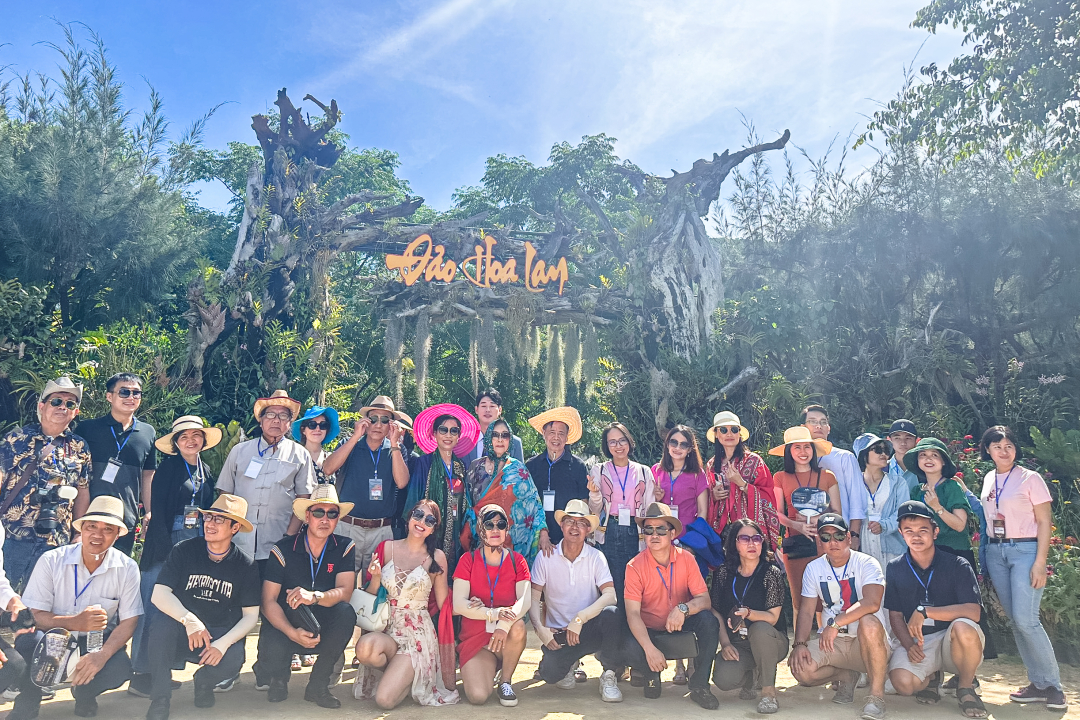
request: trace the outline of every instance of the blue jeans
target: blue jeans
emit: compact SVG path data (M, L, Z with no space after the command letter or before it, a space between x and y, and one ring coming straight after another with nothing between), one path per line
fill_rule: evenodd
M36 537L24 540L8 536L5 540L3 546L3 559L4 571L15 592L21 592L30 576L39 557L47 551L52 549L44 539Z
M144 608L144 614L140 616L133 636L131 648L132 654L131 658L133 671L138 674L150 673L149 648L150 644L149 629L153 618L161 612L150 602L156 580L165 563L162 562L142 571L140 592Z
M1037 555L1037 542L988 544L987 549L987 567L991 581L1013 626L1015 639L1020 656L1028 671L1029 680L1037 689L1062 688L1059 668L1052 645L1040 620L1040 606L1043 590L1031 588L1030 572Z

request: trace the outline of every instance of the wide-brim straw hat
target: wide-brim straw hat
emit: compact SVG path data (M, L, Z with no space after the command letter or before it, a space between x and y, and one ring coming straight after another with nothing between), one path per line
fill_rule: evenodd
M455 456L464 457L475 448L477 441L480 436L480 426L475 417L464 408L455 404L444 403L432 406L422 411L416 416L413 431L414 440L423 452L428 453L434 452L437 447L437 437L433 434L435 430L434 423L441 416L450 415L459 421L461 430L458 441L452 450Z
M340 501L334 484L318 484L309 498L298 498L293 501L293 513L299 520L306 520L306 510L316 504L331 504L337 506L341 515L348 515L354 507L354 503Z
M172 442L174 437L187 430L193 429L202 431L206 442L201 450L208 450L219 444L222 438L222 432L220 428L207 426L201 418L191 415L177 417L173 422L170 432L155 440L155 447L164 454L175 455L177 451Z
M359 414L365 417L370 411L387 412L392 416L400 423L407 426L411 429L414 423L412 418L406 414L396 409L393 399L384 395L379 395L374 398L370 405L360 408Z
M674 516L669 505L658 502L652 502L648 507L644 517L636 518L637 524L643 528L645 520L654 519L661 519L666 521L673 529L675 537L681 535L683 531L683 525L681 521Z
M319 417L325 416L330 426L322 443L324 445L328 444L338 437L340 430L339 416L337 411L331 407L316 406L310 408L299 418L293 421L291 430L293 439L298 443L302 443L301 425L305 421L315 419Z
M833 446L829 441L821 439L814 439L811 434L810 430L804 426L800 425L786 429L784 433L784 443L769 450L769 455L780 456L784 456L786 446L795 443L809 442L814 444L817 449L817 456L821 457L831 452Z
M251 522L247 520L246 515L248 504L244 498L235 495L222 493L214 502L210 508L198 511L204 515L222 515L239 523L241 532L252 532L254 528Z
M723 426L737 426L740 430L739 434L740 440L744 441L748 440L749 434L749 430L742 425L740 419L735 413L728 411L722 411L714 416L712 427L707 430L707 438L709 442L715 442L716 436L715 428Z
M557 509L554 513L555 521L560 524L565 517L582 518L587 519L590 524L590 532L594 532L599 527L600 521L598 516L590 513L588 505L585 501L578 499L572 499L567 503L565 511Z
M275 390L269 397L256 399L253 410L256 420L258 420L265 409L271 406L281 406L290 409L294 418L300 415L301 409L301 402L290 397L285 389Z
M568 431L567 444L572 444L581 439L583 433L581 417L575 407L564 406L545 411L529 419L528 422L536 431L542 435L547 424L553 422L561 422L567 425Z
M118 527L120 531L118 537L126 535L129 531L124 519L125 511L123 501L115 497L102 495L92 500L85 514L79 518L72 521L72 525L76 531L80 532L84 522L89 521L103 522Z

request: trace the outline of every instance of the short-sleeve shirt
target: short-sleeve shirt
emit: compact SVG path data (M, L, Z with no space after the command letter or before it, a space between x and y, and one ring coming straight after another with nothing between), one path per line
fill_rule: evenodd
M549 491L555 492L554 509L564 509L569 501L573 499L588 500L588 468L583 461L565 449L560 457L552 463L546 452L529 459L525 464L541 498ZM555 510L545 512L550 543L559 543L563 536L561 527L554 517Z
M141 483L143 470L154 471L157 465L154 443L157 434L154 427L133 417L132 425L126 430L110 413L100 417L79 422L77 429L79 435L85 439L92 458L92 479L90 485L91 499L102 495L116 497L124 501L126 522L130 528L134 528L138 519L138 508L141 501ZM109 464L109 459L117 458L122 465L112 482L104 481L103 476Z
M792 492L801 487L811 487L828 492L831 488L838 485L836 478L831 471L822 468L818 471L810 471L806 473L788 473L784 471L776 473L773 477L775 486L783 494L788 518L793 520L797 519L798 512L792 504Z
M848 609L865 596L864 589L866 585L885 585L885 577L877 560L873 556L852 550L847 565L839 567L832 566L826 554L810 562L804 571L801 593L802 597L818 597L822 602L823 623ZM876 614L885 628L889 628L883 605ZM859 620L845 626L853 637L857 631Z
M863 476L856 457L852 452L834 446L831 452L819 458L820 467L833 473L839 487L841 503L841 514L849 523L854 519L866 520L866 498L862 487Z
M962 488L958 482L951 478L940 480L935 489L938 498L945 510L951 512L957 509L964 509L970 518L972 510ZM972 552L971 536L966 525L962 530L958 531L948 526L944 521L938 520L937 524L940 529L936 544L964 552ZM920 501L924 501L926 485L921 483L911 493L911 499Z
M706 473L702 471L696 473L684 472L674 476L662 468L659 463L652 467L655 485L663 490L662 502L677 509L679 519L685 528L697 518L697 499L700 494L708 490L708 481ZM646 504L651 503L653 499L645 498Z
M338 573L355 571L355 545L352 540L333 534L329 536L318 558L310 555L305 542L306 532L284 538L276 543L266 564L263 580L281 584L278 601L285 608L288 591L297 587L313 591L325 592L336 588Z
M41 556L34 567L22 597L24 604L29 608L60 615L74 615L93 605L99 605L108 615L107 631L111 631L119 622L142 615L144 611L140 590L140 572L136 562L113 547L108 550L100 566L91 574L82 559L82 542L51 550Z
M393 475L393 456L396 451L392 450L388 441L384 441L379 449L372 451L368 445L365 438L361 438L355 445L342 466L336 473L339 497L342 502L351 502L355 504L349 515L356 518L373 519L389 518L394 516L397 497L397 488ZM378 500L371 499L372 480L376 478L381 481L382 499Z
M942 607L963 604L977 604L982 606L981 596L974 570L965 558L942 551L936 551L931 565L924 569L915 562L908 553L891 561L886 570L886 590L883 604L887 610L901 613L906 623L919 605ZM923 634L930 634L947 630L951 623L946 621L933 620L933 626L923 625Z
M784 605L787 582L784 572L777 565L761 561L751 577L747 578L724 564L716 568L712 575L711 600L714 609L726 618L736 606L748 607L753 610L764 612ZM775 625L777 630L786 634L783 612Z
M38 464L32 475L3 515L2 520L7 536L19 540L38 539L34 526L40 514L42 494L55 486L68 485L81 489L89 487L91 472L91 456L84 439L68 429L54 438L44 435L40 424L35 423L12 430L0 442L0 502L5 502L31 463L38 457ZM58 528L50 532L45 541L51 548L66 545L71 539L71 518L74 501L61 501L57 508Z
M671 610L681 603L688 603L693 597L707 593L708 589L694 556L681 548L672 546L668 567L661 567L647 548L629 561L625 570L624 599L641 603L641 617L647 628L663 630Z
M545 623L548 628L564 629L571 623L578 612L596 602L600 595L599 587L613 581L606 557L593 546L585 544L581 552L572 562L563 555L563 544L561 541L551 556L540 553L535 560L531 573L533 583L545 588L544 597Z
M1016 464L1011 472L996 478L996 470L989 471L984 478L981 496L982 505L989 525L999 514L1005 517L1006 538L1025 538L1037 536L1038 528L1033 509L1035 505L1052 502L1052 498L1045 482L1040 474Z
M284 437L275 447L268 448L260 438L237 444L230 452L222 468L217 484L218 491L242 496L248 503L247 519L256 527L252 533L237 533L233 542L243 551L258 560L267 558L274 544L285 536L293 515L292 504L297 496L311 495L316 484L313 464L306 448ZM246 476L252 461L261 463L254 478Z
M169 587L187 610L193 613L209 628L231 628L241 619L243 607L255 607L261 605L261 582L258 568L253 559L234 544L220 563L210 559L205 538L193 538L176 545L169 555L155 583Z
M470 597L475 597L481 600L485 607L512 607L517 601L516 586L518 582L530 580L531 576L525 557L514 551L507 549L499 566L486 565L481 549L466 553L460 558L454 572L453 578L469 581L470 585ZM461 635L462 639L486 632L486 621L463 617Z

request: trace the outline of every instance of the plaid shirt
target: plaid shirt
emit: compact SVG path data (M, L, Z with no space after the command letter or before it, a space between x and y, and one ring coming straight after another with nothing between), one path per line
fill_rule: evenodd
M88 488L91 476L91 457L84 440L67 429L54 439L44 435L40 424L34 423L11 431L0 442L0 503L6 502L9 494L19 482L25 470L50 442L54 441L53 447L39 461L33 474L0 520L8 536L21 540L27 540L39 537L33 528L41 509L40 496L50 486L65 484L81 489ZM49 546L58 547L70 543L73 502L61 501L57 509L57 518L62 527L43 537ZM31 504L31 493L36 488L41 490Z

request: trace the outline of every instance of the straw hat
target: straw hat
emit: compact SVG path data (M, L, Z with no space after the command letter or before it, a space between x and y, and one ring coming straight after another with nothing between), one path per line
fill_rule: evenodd
M260 398L255 402L253 411L256 419L258 420L265 409L271 406L281 406L290 409L293 417L299 416L301 409L301 405L300 401L290 398L287 391L283 389L279 389L274 391L269 397L264 398Z
M155 447L164 454L173 455L178 454L172 442L174 437L189 429L201 430L205 438L204 450L208 450L219 444L222 438L222 431L216 427L208 427L201 418L191 415L186 415L177 418L172 422L171 432L155 440Z
M246 519L246 514L248 507L247 501L241 497L229 494L221 494L214 502L209 509L198 511L204 515L222 515L239 523L241 532L252 532L254 528L251 522Z
M644 522L649 519L661 519L666 521L672 527L675 536L681 535L683 531L683 526L680 520L673 515L670 507L666 504L658 502L652 502L648 507L644 517L635 518L639 526L644 526Z
M578 499L572 499L567 503L565 511L560 510L556 510L554 514L556 523L560 523L564 517L583 518L588 520L591 526L590 532L594 531L599 527L599 516L590 513L588 505L585 501Z
M832 450L832 444L826 440L812 438L810 430L804 426L801 425L789 428L784 432L784 443L769 450L769 455L780 456L784 456L786 446L795 443L801 443L806 442L813 443L817 449L817 453L818 457L826 455Z
M477 441L481 434L479 424L475 417L464 408L455 404L444 403L429 407L421 412L416 416L413 431L414 440L423 452L428 453L434 452L437 447L437 439L434 435L434 422L443 415L450 415L459 421L461 429L458 441L455 445L453 451L456 456L464 457L475 448Z
M582 438L582 422L578 412L574 407L564 406L545 411L529 419L529 423L538 433L543 434L545 425L552 422L561 422L567 425L568 431L567 444L573 444Z
M118 537L126 535L129 531L124 519L124 505L122 500L115 497L102 495L92 500L85 514L79 518L72 521L72 525L76 531L80 532L85 521L96 521L114 525L120 529Z
M354 503L348 502L340 502L335 486L330 483L317 485L309 498L298 498L293 501L293 513L299 520L306 520L306 510L316 504L331 504L337 506L341 515L346 515L354 508Z
M744 441L748 440L749 434L748 429L741 425L740 419L735 413L728 411L722 411L714 416L712 427L707 430L707 438L709 442L715 442L715 438L716 434L715 429L722 426L737 426L740 430L740 440Z
M39 402L43 402L47 399L49 395L59 392L68 392L76 397L77 402L82 403L83 392L84 388L82 384L76 384L67 376L62 376L56 379L48 381L41 393Z

